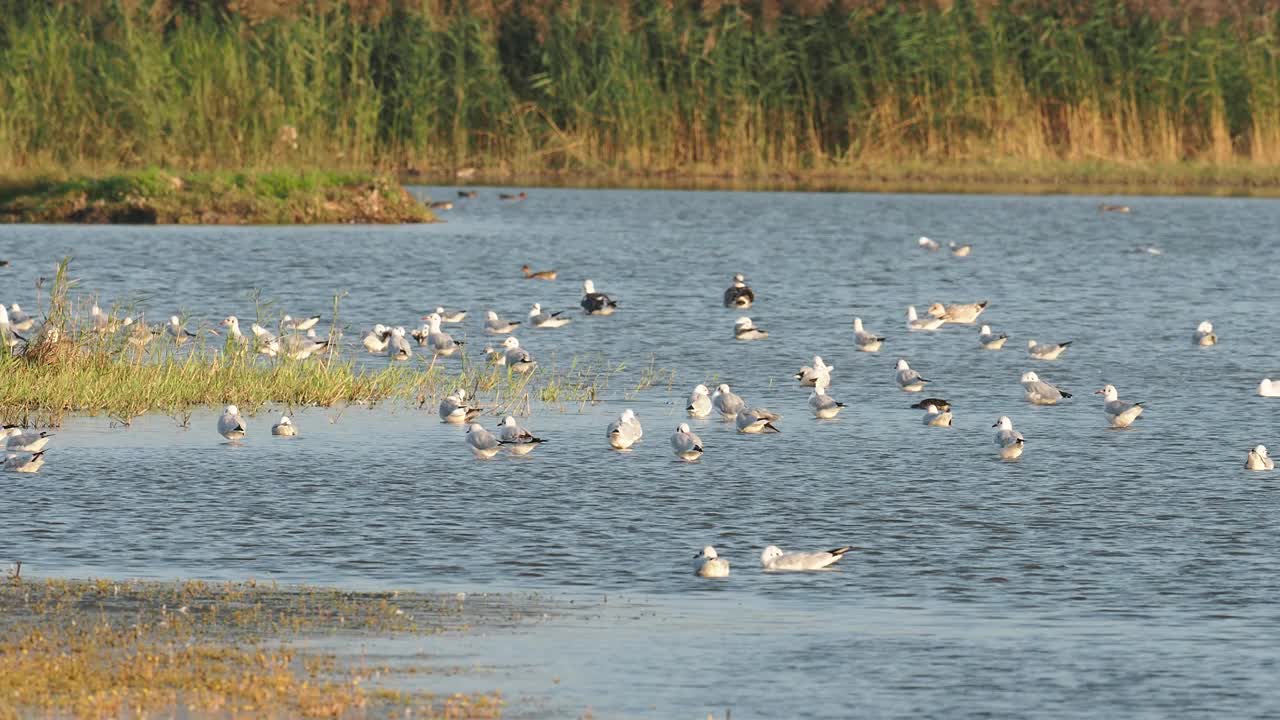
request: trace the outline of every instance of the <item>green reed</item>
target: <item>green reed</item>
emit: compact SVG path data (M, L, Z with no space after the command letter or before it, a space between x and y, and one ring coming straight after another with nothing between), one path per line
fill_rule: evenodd
M369 0L359 3L248 0L199 4L152 0L70 0L50 4L0 0L0 167L416 167L433 173L471 165L512 171L637 170L656 173L706 167L726 174L847 167L904 160L975 160L1266 163L1280 157L1280 44L1276 33L1277 3L1197 3L1188 8L1157 1L1094 0L1082 3L1001 0L889 3L849 0L671 3L660 0L463 3L446 0Z

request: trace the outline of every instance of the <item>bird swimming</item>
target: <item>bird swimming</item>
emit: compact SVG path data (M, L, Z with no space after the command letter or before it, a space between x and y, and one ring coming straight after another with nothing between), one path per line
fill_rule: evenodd
M746 281L742 273L736 273L731 286L724 291L723 303L725 307L734 307L744 309L751 307L754 301L754 293L751 288L746 285Z
M993 426L998 428L993 441L998 448L1001 459L1007 460L1018 459L1025 449L1025 441L1022 434L1013 429L1012 421L1006 416L1001 416Z
M747 341L763 339L767 338L769 335L768 331L756 327L750 317L743 316L736 319L734 325L734 336L736 340Z
M618 307L618 303L605 294L596 292L593 281L588 279L583 281L583 297L580 304L588 315L612 315Z

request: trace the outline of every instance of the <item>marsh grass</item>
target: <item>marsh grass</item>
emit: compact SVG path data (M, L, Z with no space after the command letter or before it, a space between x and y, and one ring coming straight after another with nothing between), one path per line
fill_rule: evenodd
M61 261L42 298L44 323L30 337L24 351L14 354L0 346L0 420L21 425L57 425L66 413L107 414L123 425L148 412L161 412L183 418L194 407L235 404L251 413L270 403L293 407L352 405L374 406L389 401L431 410L440 399L461 387L480 399L493 414L530 414L535 403L563 410L598 402L609 388L611 378L626 369L599 356L574 358L563 368L552 354L534 372L523 375L463 356L448 363L419 355L410 362L379 367L364 366L346 353L364 351L344 344L342 332L335 330L330 335L334 351L304 360L266 359L248 345L236 345L200 327L195 339L181 347L152 327L141 334L150 338L144 346L133 342L147 323L143 316L126 326L122 307L109 310L107 324L118 329L95 331L89 318L90 298L72 296L79 282L70 275L70 258ZM332 316L336 326L341 320L340 296L335 295ZM258 299L260 313L271 305ZM659 373L652 361L647 376ZM258 320L270 325L274 322L261 315Z
M340 590L241 583L38 580L0 579L0 698L0 719L43 715L95 718L180 711L234 716L322 717L409 712L416 718L499 717L504 703L497 694L435 696L380 687L375 680L391 669L362 665L356 667L331 654L310 653L293 647L294 640L315 637L361 638L456 631L541 617L550 609L538 596L480 596L345 592Z

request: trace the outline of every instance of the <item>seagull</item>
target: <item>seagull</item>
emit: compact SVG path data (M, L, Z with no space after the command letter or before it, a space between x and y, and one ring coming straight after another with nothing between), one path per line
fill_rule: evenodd
M436 306L434 313L440 316L443 323L448 324L458 324L463 322L467 314L467 310L447 311L442 306Z
M953 304L944 306L940 303L934 303L929 306L928 313L934 317L941 318L946 322L958 324L973 324L989 303L985 300L977 303L961 304Z
M736 418L738 412L744 408L745 404L742 398L732 392L728 384L719 384L710 398L712 405L721 415L723 420L730 420Z
M930 403L924 405L925 414L922 419L923 424L927 426L940 427L952 427L953 414L948 410L940 410L937 406Z
M522 266L521 271L526 279L544 280L551 281L555 280L557 276L557 270L532 271L528 264Z
M391 329L379 323L374 326L373 330L366 333L362 340L364 347L372 354L382 354L387 352L391 334Z
M712 403L709 394L708 388L703 384L699 384L692 390L686 409L690 417L699 418L704 418L710 415L712 408Z
M764 549L761 555L761 563L765 571L808 571L824 569L840 560L845 554L854 549L849 546L840 547L827 551L786 553L777 546L771 545Z
M236 316L232 315L223 319L220 324L228 329L228 342L232 344L241 346L247 344L247 339L243 334L239 325L239 321Z
M1249 451L1245 465L1245 468L1249 470L1270 470L1274 469L1274 461L1269 457L1267 449L1264 445L1258 445Z
M917 241L920 248L930 251L935 251L940 248L940 244L936 241L932 240L927 237L921 236Z
M720 558L713 546L705 546L700 553L694 556L694 568L696 576L707 578L714 578L727 577L730 572L729 560Z
M1031 403L1037 405L1054 405L1064 398L1071 398L1073 395L1039 379L1037 373L1029 371L1023 374L1020 381L1024 388L1026 399Z
M930 316L923 318L919 318L915 306L908 306L907 311L907 329L910 331L935 331L947 322L943 319Z
M545 440L536 437L528 430L519 426L513 416L507 415L499 425L499 437L502 443L506 445L511 454L519 456L527 455Z
M320 340L312 334L311 336L291 334L279 339L279 344L286 357L295 360L304 360L316 353L321 352L328 348L330 343L328 339Z
M954 241L948 241L948 247L954 257L966 257L970 255L972 248L970 244L958 244Z
M814 356L812 361L813 363L812 367L808 366L802 366L800 370L794 376L801 386L813 387L820 381L825 385L830 385L830 373L834 366L826 365L820 356Z
M691 431L688 424L682 423L676 429L671 438L671 445L676 456L683 461L691 462L700 458L703 453L702 443L699 437Z
M505 365L505 349L500 347L495 349L493 346L484 346L483 353L488 363L492 365Z
M169 318L169 322L165 329L166 333L173 339L177 345L185 344L188 340L197 336L184 328L182 323L177 315L174 315Z
M1007 334L1001 332L998 336L993 333L989 325L982 325L979 337L979 343L982 348L989 350L998 350L1002 349L1008 339Z
M500 451L504 443L477 423L472 423L468 428L465 434L465 440L475 456L480 459L490 459Z
M643 432L637 417L631 409L625 409L618 419L608 425L606 436L611 446L618 450L628 450L633 444L641 439Z
M824 383L818 383L809 398L809 406L817 419L832 419L845 407L844 403L837 402L826 393L827 387Z
M734 276L732 285L724 292L723 301L724 307L733 307L745 309L750 308L754 301L754 292L746 285L746 281L742 273L737 273Z
M281 330L290 330L300 332L304 332L315 327L322 317L317 315L300 320L296 320L291 316L286 314L282 319L280 324Z
M127 317L122 324L122 331L123 328L132 326L127 342L136 348L140 349L144 347L152 341L157 333L145 321L145 317L140 315L138 323L131 323Z
M564 311L547 312L543 311L540 303L535 303L531 308L528 315L531 326L539 328L558 328L571 323L571 318L560 317Z
M1001 458L1007 460L1017 459L1023 453L1025 442L1022 434L1014 430L1012 422L1007 416L1003 416L992 426L998 428L994 441L999 450Z
M482 412L482 408L468 406L467 401L467 393L465 389L459 388L439 402L438 413L442 422L457 424L471 424Z
M581 306L588 315L611 315L618 307L618 303L602 293L597 293L592 280L588 279L583 282L583 291L584 295L581 301Z
M54 435L44 431L24 431L19 428L6 428L5 434L7 435L6 450L16 452L36 453L42 451L48 444Z
M737 432L745 434L758 434L768 432L780 433L780 431L772 422L780 419L780 416L762 408L745 408L736 413L736 422Z
M14 331L23 332L30 330L34 327L35 322L34 318L22 310L18 303L12 303L8 310L10 324Z
M1094 393L1104 395L1104 410L1113 428L1124 428L1129 426L1145 411L1142 403L1130 403L1118 400L1118 390L1113 385L1109 384Z
M531 372L537 364L526 350L520 347L518 339L513 336L508 336L501 345L506 349L504 355L504 364L514 372L525 373Z
M4 469L8 471L22 473L37 473L44 464L44 452L37 452L30 454L6 454L4 465Z
M272 436L289 437L293 437L297 435L297 429L290 418L286 415L282 414L278 422L272 426L271 430Z
M387 352L388 356L391 360L402 361L407 360L413 356L413 350L405 338L405 327L399 326L391 329L387 341Z
M95 332L102 333L110 332L113 328L109 315L103 312L98 304L94 303L91 308L90 315L92 326Z
M878 352L886 338L877 336L864 330L862 318L856 316L853 321L854 327L854 335L857 350L865 352Z
M945 399L937 398L926 398L908 407L915 409L925 410L927 406L932 405L943 413L951 410L951 403Z
M217 424L218 432L225 438L234 443L245 437L248 429L236 405L227 405Z
M2 304L0 304L0 337L9 348L15 347L19 341L26 342L26 339L19 335L13 326L10 319L7 308Z
M437 313L431 313L422 318L428 322L428 333L427 338L435 355L447 357L455 354L463 342L454 340L450 335L441 330L441 316Z
M486 333L495 335L508 334L516 330L522 321L508 321L500 319L495 311L490 310L486 312L485 329Z
M734 335L735 339L743 341L749 341L767 338L769 335L768 331L756 327L750 317L743 316L736 319L734 325Z
M1200 323L1192 337L1193 343L1198 346L1212 346L1217 344L1217 339L1212 323L1206 320Z
M281 352L280 340L272 333L257 323L252 323L251 328L258 346L259 353L274 358Z
M1258 387L1258 395L1264 397L1280 397L1280 381L1273 381L1268 378L1263 378Z
M899 359L896 364L896 380L902 390L909 392L919 392L923 390L924 384L932 381L923 378L918 372L910 368L905 359Z
M1038 344L1036 340L1030 339L1028 342L1028 352L1031 358L1042 360L1053 360L1058 358L1072 343L1072 341L1067 341L1055 344Z

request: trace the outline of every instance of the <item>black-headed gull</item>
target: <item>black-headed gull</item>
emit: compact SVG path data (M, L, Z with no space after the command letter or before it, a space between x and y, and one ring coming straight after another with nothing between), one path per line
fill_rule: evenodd
M921 319L918 315L914 304L907 307L907 327L909 331L935 331L947 322L944 319L927 316Z
M499 432L498 437L507 448L512 455L523 456L528 454L545 441L533 435L528 429L521 427L513 416L508 415L498 424Z
M236 405L227 405L219 419L217 425L218 432L225 438L233 442L243 439L247 432L247 427Z
M475 456L481 459L489 459L496 455L502 448L504 443L477 423L473 423L468 428L465 434L465 441Z
M720 557L713 546L705 546L700 553L694 556L694 565L695 575L706 578L718 578L727 577L730 573L729 560Z
M1072 344L1072 340L1054 344L1053 343L1039 344L1035 339L1028 339L1028 353L1031 358L1042 360L1055 360Z
M627 450L636 442L641 439L643 432L638 419L632 410L626 409L620 415L618 419L610 423L607 429L606 438L612 447L619 450Z
M764 339L769 336L769 332L755 326L751 318L746 316L743 316L736 319L734 323L734 336L736 340L747 341Z
M544 311L540 303L535 303L531 308L528 314L530 325L537 328L559 328L571 323L571 318L566 317L562 317L563 311L548 312Z
M517 338L513 336L508 336L501 345L504 349L504 364L512 371L518 373L530 373L536 366L536 362L527 350L521 347Z
M741 410L746 406L742 398L732 392L728 384L720 384L710 398L713 408L720 413L723 420L733 420Z
M895 366L896 373L895 378L897 383L901 389L907 392L919 392L923 390L925 383L932 382L922 377L920 373L910 367L905 359L899 359Z
M483 412L482 408L470 406L467 401L467 393L465 389L459 388L449 395L442 399L438 407L438 413L442 422L456 424L470 424Z
M1064 398L1071 398L1072 395L1051 384L1041 380L1037 374L1029 371L1023 374L1020 381L1024 388L1026 398L1030 403L1038 405L1054 405Z
M795 552L787 553L777 546L771 545L762 550L761 563L765 571L807 571L820 570L828 567L839 561L845 554L854 549L850 546L844 546L827 551L805 552Z
M1267 448L1263 445L1258 445L1249 451L1246 461L1245 468L1249 470L1270 470L1274 469L1274 461L1269 456Z
M1112 385L1108 384L1093 394L1104 395L1104 411L1112 427L1117 428L1127 428L1145 411L1142 403L1131 403L1118 400L1118 390Z
M929 315L943 320L948 323L959 324L973 324L990 302L985 300L975 303L945 305L936 302L930 305L927 311Z
M1014 430L1012 422L1007 416L1001 416L993 426L998 428L993 441L998 448L1001 459L1008 460L1017 459L1022 454L1025 447L1025 440L1021 433Z
M857 350L865 352L878 352L886 338L878 336L864 329L863 322L860 317L855 317L853 321L855 342Z
M713 408L708 388L705 385L699 384L693 390L690 395L686 409L689 416L696 418L704 418L710 415Z
M280 419L272 426L271 433L273 436L286 437L295 437L297 434L297 427L287 415L281 415Z
M825 384L818 384L809 397L809 407L817 419L831 419L836 417L845 404L836 401L827 394L827 388Z
M508 334L518 329L522 321L509 321L501 319L495 311L490 310L486 312L485 329L486 333L495 335Z
M1008 335L1003 332L997 335L991 329L990 325L983 325L980 331L978 340L981 347L988 350L999 350L1003 348L1008 339Z
M769 432L780 433L780 431L772 422L779 420L780 416L764 408L744 408L737 413L735 420L737 432L747 434L757 434Z
M700 458L704 451L700 438L691 431L688 424L682 423L676 429L671 438L671 444L675 455L680 459L687 462L691 462Z

